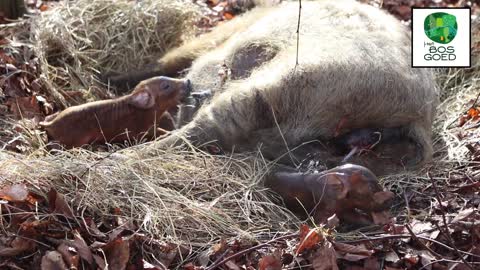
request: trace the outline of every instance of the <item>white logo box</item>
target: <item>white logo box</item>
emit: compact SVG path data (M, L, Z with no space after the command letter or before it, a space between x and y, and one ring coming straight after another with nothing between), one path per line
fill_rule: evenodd
M470 8L422 8L412 7L412 67L471 67L471 12ZM424 25L425 18L430 14L440 12L447 13L455 16L458 28L457 33L453 40L446 44L439 43L433 41L425 34ZM454 55L450 52L454 50Z

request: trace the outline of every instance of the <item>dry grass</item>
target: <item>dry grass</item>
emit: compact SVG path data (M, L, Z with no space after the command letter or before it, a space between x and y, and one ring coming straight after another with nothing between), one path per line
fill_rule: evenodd
M69 151L45 152L38 136L34 132L28 140L38 140L39 149L29 156L10 154L0 150L0 184L28 181L39 193L44 194L52 187L65 194L69 202L82 215L112 217L112 208L119 208L123 217L141 224L142 231L155 238L177 243L190 244L194 250L210 245L221 237L232 236L257 237L264 233L277 232L296 228L299 222L289 211L273 203L270 196L258 183L270 165L255 153L236 155L230 157L214 156L199 152L174 149L164 152L153 149L154 144L141 145L130 151L123 151L126 156L78 149ZM57 10L45 13L35 22L34 49L40 59L41 79L54 102L66 106L72 103L66 97L65 91L81 90L89 100L109 95L96 76L106 71L120 71L137 67L149 62L151 55L161 54L168 48L176 45L192 32L185 32L195 10L167 1L142 1L143 5L132 8L132 3L110 0L78 0ZM453 168L469 160L464 144L469 141L457 139L458 129L452 127L460 115L468 109L467 102L480 92L480 59L477 51L472 69L449 69L439 71L438 79L443 99L434 128L437 145L437 152L431 168L437 180L441 180ZM427 184L428 179L424 170L389 176L382 179L385 186L401 195L407 189L420 192ZM480 32L472 39L476 45L480 41ZM145 157L142 153L154 151L155 155ZM480 140L477 133L471 140Z
M137 68L144 66L163 54L170 48L178 46L183 40L191 37L196 32L192 22L197 16L195 6L189 1L147 0L138 2L134 1L96 0L79 0L73 2L65 1L65 4L45 13L33 22L32 26L33 34L32 40L35 47L35 52L40 60L40 66L43 75L42 80L51 92L49 96L53 97L56 104L66 106L76 103L69 99L65 91L82 90L86 100L103 99L108 97L108 93L97 79L108 72L120 72Z
M0 182L4 184L18 182L27 182L40 194L45 194L52 186L64 194L77 212L89 216L102 216L106 218L112 216L114 207L121 209L121 215L131 221L141 225L142 231L153 237L175 243L199 243L203 246L216 240L220 237L238 236L250 238L266 233L284 231L295 228L299 221L287 210L271 202L271 196L258 184L269 165L253 154L236 155L231 157L207 155L201 152L185 151L175 149L165 152L152 149L153 144L146 144L124 154L95 153L85 150L60 151L40 158L31 158L23 156L13 156L0 162ZM156 153L147 157L139 153Z

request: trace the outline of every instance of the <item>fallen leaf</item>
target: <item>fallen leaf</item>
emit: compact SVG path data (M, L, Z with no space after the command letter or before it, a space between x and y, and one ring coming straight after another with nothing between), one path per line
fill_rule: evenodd
M234 261L230 260L226 262L225 261L225 265L228 269L233 270L241 270L241 269Z
M277 254L271 254L269 255L263 256L259 261L258 265L258 269L263 270L277 270L282 269L282 261L279 255Z
M9 106L9 110L13 113L16 118L20 119L27 118L27 119L32 118L36 116L41 116L42 114L40 107L35 97L31 96L32 97L19 97L10 99L5 102L6 105Z
M408 254L405 254L404 258L403 258L407 264L409 264L414 265L418 263L419 259L417 255L406 253Z
M312 248L322 241L324 238L319 228L312 228L314 229L310 229L303 239L301 238L298 246L295 253L296 255L297 256L303 252L304 251Z
M458 188L454 190L454 192L462 194L472 194L480 190L480 181L474 183L465 185Z
M129 260L130 255L130 251L129 242L122 239L123 238L119 238L115 240L108 243L103 249L105 253L109 267L109 269L116 269L121 270L126 269L127 264Z
M480 112L479 108L471 108L467 111L467 115L473 119L471 120L475 120L480 116Z
M234 15L233 14L228 12L224 12L223 15L224 19L229 20L233 19L234 17Z
M64 242L57 247L57 251L61 254L63 259L66 263L69 269L78 269L79 261L80 261L80 257L76 254L77 252L74 248L67 246Z
M93 261L93 257L92 253L90 249L80 234L77 230L73 231L74 240L72 244L76 249L81 258L88 262L88 264L92 265Z
M39 8L39 10L43 12L47 10L48 10L48 6L45 4L41 4Z
M358 246L343 243L335 242L334 241L333 245L336 251L339 252L355 254L363 255L367 256L371 256L373 253L373 251L372 250L368 250L363 244L357 245Z
M144 260L143 261L143 270L161 270L165 269L159 266L156 266Z
M41 264L41 270L68 270L68 268L62 258L62 256L59 252L55 251L47 251L45 255L42 257Z
M28 196L28 192L27 188L25 184L12 184L14 185L4 187L0 192L0 199L1 199L12 202L22 202L26 200Z
M98 255L94 254L93 257L96 263L97 267L97 269L107 269L106 266L106 264L104 258Z
M385 261L389 262L396 263L399 261L400 261L400 259L396 252L394 251L389 251L391 252L386 253L385 257Z
M429 251L425 250L421 250L415 252L420 258L421 263L425 269L430 270L432 269L432 261L435 261L436 259Z
M373 253L373 251L369 250L363 245L358 245L358 246L342 243L335 243L334 241L333 245L337 253L337 257L350 261L355 262L370 257Z
M311 260L313 269L316 270L337 270L339 269L336 261L337 259L335 250L332 245L329 241L325 241L325 244L323 245L312 255L313 257Z
M380 263L376 257L372 257L365 259L363 269L368 270L376 270L381 269Z
M473 208L468 208L459 212L454 218L451 222L452 223L457 223L457 222L465 220L467 218L475 212L475 209Z
M11 247L4 247L0 249L0 256L10 257L18 255L24 252L31 251L32 251L36 248L36 243L32 240L22 237L18 236L10 243Z
M48 193L48 196L49 206L52 211L56 213L61 214L67 217L71 218L75 217L72 210L65 200L64 196L56 191L56 190L52 188Z

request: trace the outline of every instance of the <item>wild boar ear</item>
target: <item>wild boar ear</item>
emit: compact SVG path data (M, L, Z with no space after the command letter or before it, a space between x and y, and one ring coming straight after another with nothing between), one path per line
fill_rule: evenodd
M155 103L155 99L154 98L149 91L145 90L141 91L139 91L135 93L134 92L130 98L130 102L129 103L139 108L144 109L149 109L153 107Z
M380 191L382 192L378 192L373 195L373 199L375 203L381 205L385 203L391 199L393 199L395 196L393 192L389 191Z
M349 189L344 183L341 178L346 176L335 174L337 173L335 173L326 176L327 185L328 185L327 189L330 188L335 191L336 196L337 194L337 199L341 199L345 198L349 190Z

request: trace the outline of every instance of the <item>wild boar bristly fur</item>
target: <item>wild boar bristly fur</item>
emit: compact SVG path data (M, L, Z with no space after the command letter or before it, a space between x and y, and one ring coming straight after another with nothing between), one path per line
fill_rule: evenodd
M298 3L288 3L272 8L259 8L243 16L226 23L205 36L200 37L171 52L159 61L159 69L176 69L168 62L182 61L182 56L200 55L193 63L186 77L192 81L193 91L212 90L213 98L202 106L191 121L169 137L160 142L162 146L178 143L179 137L185 137L198 146L215 140L225 151L236 150L254 150L260 147L266 157L274 159L284 155L286 151L304 143L314 140L325 141L359 128L379 128L398 127L406 137L412 139L418 152L418 156L414 163L418 165L430 159L432 153L431 138L432 121L438 101L438 96L431 69L411 69L410 35L408 28L382 10L354 1L318 1L302 3L297 66L297 39ZM222 64L231 69L231 75L224 81L217 75ZM224 36L228 28L230 37ZM205 44L215 44L215 49Z

